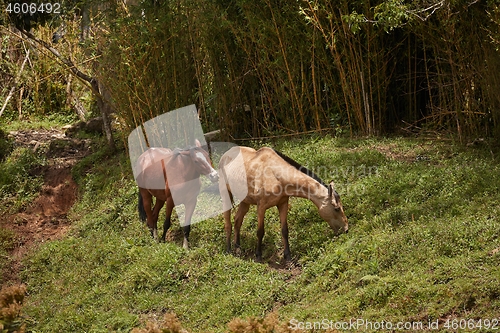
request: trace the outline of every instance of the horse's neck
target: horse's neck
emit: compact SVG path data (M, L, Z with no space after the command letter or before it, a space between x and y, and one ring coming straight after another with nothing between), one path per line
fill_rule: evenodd
M187 179L189 180L198 178L200 175L198 171L191 165L192 163L188 154L181 154L183 153L177 155L173 155L169 160L166 166L167 172L177 172L183 175L182 179Z
M287 195L309 199L319 208L322 206L325 198L328 194L328 189L320 183L311 177L300 171L290 166L290 169L285 172L284 176L281 180L282 186L285 190Z

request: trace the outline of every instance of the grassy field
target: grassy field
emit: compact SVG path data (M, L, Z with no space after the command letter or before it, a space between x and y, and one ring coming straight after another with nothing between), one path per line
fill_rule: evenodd
M223 220L221 216L194 225L191 234L191 250L182 250L182 234L176 221L168 243L155 243L136 214L137 190L131 172L130 163L124 151L112 158L99 151L81 161L72 171L80 189L80 199L71 211L72 229L65 238L41 245L26 258L22 277L29 290L23 312L29 329L36 332L127 332L136 327L145 327L147 322L160 322L165 313L175 313L184 327L191 332L224 332L233 318L264 317L272 313L281 322L293 328L352 321L364 325L350 331L369 331L381 323L421 322L423 326L436 322L441 330L457 331L451 325L465 323L485 326L487 319L499 318L500 309L500 180L499 151L482 142L479 146L462 147L444 141L401 138L379 139L336 139L312 136L307 138L255 144L273 146L316 172L326 181L335 180L350 223L350 233L335 237L312 203L303 199L291 199L289 218L290 243L294 264L287 266L280 263L282 247L277 209L267 211L262 264L252 261L256 242L256 215L253 207L242 225L242 255L227 255L224 250Z

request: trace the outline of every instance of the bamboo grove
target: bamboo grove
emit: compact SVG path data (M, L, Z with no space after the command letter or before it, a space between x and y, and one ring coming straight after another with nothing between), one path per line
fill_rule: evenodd
M425 130L453 134L461 140L470 137L500 137L500 1L458 0L381 1L273 0L158 0L137 2L108 1L86 2L92 24L85 43L74 43L73 48L83 49L78 55L91 60L80 62L106 87L118 119L129 129L163 112L195 103L206 130L222 129L226 137L235 139L329 129L353 135L378 135L396 132ZM65 15L68 21L82 20L82 15ZM44 29L58 29L55 24Z

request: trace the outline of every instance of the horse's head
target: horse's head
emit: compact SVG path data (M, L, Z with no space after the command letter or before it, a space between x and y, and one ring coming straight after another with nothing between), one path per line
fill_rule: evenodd
M343 209L339 194L335 191L333 182L331 182L328 187L328 195L323 202L322 206L319 209L319 214L330 226L337 234L344 232L348 233L348 221Z
M195 142L196 146L190 149L190 156L196 168L199 173L205 175L214 183L218 181L218 175L217 171L213 168L208 152L203 149L200 142L197 139Z

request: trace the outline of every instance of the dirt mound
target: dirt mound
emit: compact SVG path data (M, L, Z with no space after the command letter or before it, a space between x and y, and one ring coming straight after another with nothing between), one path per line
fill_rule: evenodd
M77 187L71 176L70 168L66 167L57 169L49 169L45 175L44 180L44 184L39 195L26 210L11 217L18 232L23 230L22 235L31 234L29 239L43 239L41 240L51 239L52 235L60 233L60 225L67 222L66 214L75 201L77 193Z
M0 219L0 227L11 229L16 235L16 245L11 254L12 258L10 266L3 274L4 283L20 283L18 274L21 268L22 257L32 248L43 242L60 238L65 235L69 227L69 222L67 218L67 214L77 198L77 186L71 175L71 169L78 160L90 153L90 140L83 140L68 138L61 132L57 130L38 130L36 131L22 131L10 132L10 136L14 138L16 146L28 147L41 153L45 153L49 160L47 165L30 171L30 175L43 175L44 184L35 200L23 211Z

